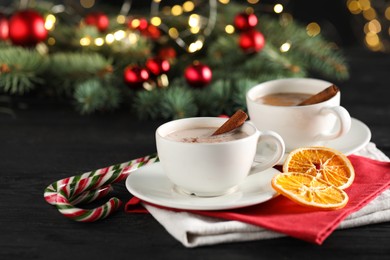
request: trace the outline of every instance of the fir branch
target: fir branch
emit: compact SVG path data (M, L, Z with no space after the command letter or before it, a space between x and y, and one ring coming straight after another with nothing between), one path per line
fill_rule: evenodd
M196 106L194 100L193 92L189 89L182 86L177 85L173 85L166 89L155 89L151 91L139 91L135 97L133 107L137 112L139 119L145 119L149 118L154 119L158 118L173 119L183 118L187 117L196 116L198 111Z
M334 43L329 43L320 35L313 37L308 36L304 27L300 24L296 22L287 24L281 23L277 20L266 15L261 16L262 21L257 27L263 32L266 37L266 42L271 42L273 46L280 46L287 42L291 44L290 50L282 54L290 60L292 64L298 65L300 69L313 71L331 78L346 79L349 77L347 65L340 50L334 47Z
M213 82L210 86L206 86L205 89L198 90L194 90L192 94L193 94L194 98L196 104L199 109L199 116L217 116L225 113L226 114L231 115L234 109L231 105L232 103L231 97L232 99L233 90L232 85L230 81L225 81L220 80Z
M120 103L120 92L118 89L109 86L100 81L95 79L96 80L89 80L77 85L74 93L74 97L77 103L77 107L79 111L83 114L89 114L99 110L111 110L118 107Z
M101 86L98 81L92 80L94 81L88 81L83 83L79 85L75 88L74 97L77 103L78 110L83 114L86 114L91 113L95 111L100 107L103 105L103 100L99 97L101 97Z
M150 91L138 91L133 101L133 105L132 107L136 113L139 119L156 119L160 117L161 117L161 91L163 90L157 89Z
M217 79L238 80L243 79L262 80L266 75L266 78L297 77L302 77L306 75L306 71L297 64L288 56L284 55L274 47L271 41L266 40L266 46L258 53L250 54L246 54L239 48L237 35L226 37L218 37L215 42L211 43L208 54L207 64L209 64L214 68L213 73L213 77Z
M50 60L50 65L48 69L48 76L51 76L53 81L58 81L56 85L57 92L61 93L71 93L75 85L90 79L107 79L111 77L113 70L111 59L107 59L98 53L87 53L73 52L71 53L56 53L51 55Z
M232 105L234 110L242 109L243 110L247 110L246 101L246 94L248 90L257 84L271 79L266 76L264 77L266 78L259 79L255 81L254 80L246 79L242 79L235 81L232 83L235 90L232 95L232 101L233 105Z
M162 90L161 110L161 114L163 118L170 119L174 119L190 117L197 115L198 109L194 101L193 95L189 89L178 86L171 86L163 91Z
M236 80L245 79L249 79L254 81L261 82L265 79L269 80L272 79L294 77L302 77L306 76L306 71L296 65L293 65L290 60L285 57L281 56L278 52L274 51L274 47L268 42L261 52L255 54L249 55L245 61L241 62L239 69L233 72L230 76Z
M27 49L20 47L8 46L0 49L0 89L11 94L23 94L33 89L38 84L44 81L41 74L45 69L47 65L47 59L36 51L34 50Z
M66 52L75 51L81 49L80 40L80 38L77 39L76 36L75 24L73 23L69 24L65 23L60 19L59 20L56 24L56 25L55 29L50 32L50 38L51 36L55 40L55 44L50 46L50 49L52 53L61 52L63 52L68 51Z
M308 75L308 70L322 74L331 78L344 79L348 78L348 71L345 60L339 50L332 48L333 44L327 43L321 36L311 37L308 36L304 27L296 23L291 23L284 25L274 18L261 14L258 29L265 35L266 45L258 54L247 55L242 52L238 45L238 34L230 35L227 38L223 31L215 32L213 36L215 37L214 41L209 44L207 63L214 67L213 73L216 78L221 79L231 78L232 79L249 78L254 80L263 78L265 74L273 74L270 78L293 77L304 77ZM291 43L291 49L286 52L281 52L278 47L287 42ZM232 8L236 10L237 6L229 4L224 11L228 12ZM240 69L236 68L240 65Z
M122 102L122 92L116 87L111 85L107 85L107 83L104 88L103 95L104 96L103 99L105 102L104 107L103 105L102 109L107 110L114 110L118 108Z
M72 80L85 79L91 77L99 77L103 78L108 75L112 72L112 61L109 59L107 59L98 53L88 53L75 52L71 53L56 53L51 56L50 62L50 66L48 71L51 75L71 78Z
M302 67L300 63L294 61L292 58L277 50L275 46L270 42L268 42L258 56L259 59L264 59L267 65L262 68L264 73L274 73L274 78L291 77L304 77L308 74L304 67ZM250 66L254 66L254 64L249 64Z
M305 58L307 62L307 66L312 69L312 70L331 78L335 78L339 80L345 80L349 78L349 71L345 59L342 55L338 49L334 48L332 44L321 42L317 44L318 48L317 50L306 48L305 54L307 54L302 57ZM302 44L299 48L305 49L306 44Z
M238 40L237 35L230 35L228 38L223 35L218 36L212 43L211 41L208 48L207 55L205 62L211 66L225 71L220 75L229 74L232 72L237 70L237 66L243 62L248 58L238 47Z

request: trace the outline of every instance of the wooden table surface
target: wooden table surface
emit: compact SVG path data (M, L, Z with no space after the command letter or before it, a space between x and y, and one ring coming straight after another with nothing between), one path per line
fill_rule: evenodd
M320 246L287 237L276 239L218 245L193 249L187 249L172 237L150 214L126 214L121 210L105 220L94 223L77 223L62 216L55 208L44 201L43 192L46 186L55 181L63 178L147 155L155 152L154 130L162 121L138 121L126 110L101 115L79 116L67 102L27 98L13 99L11 106L14 110L16 117L0 113L0 259L118 259L234 259L390 259L390 222L336 231ZM372 131L372 142L388 156L390 156L390 55L375 53L360 49L345 50L350 66L351 78L344 82L336 82L342 92L342 105L348 109L352 117L362 120ZM122 183L114 184L115 190L112 194L126 201L131 197Z

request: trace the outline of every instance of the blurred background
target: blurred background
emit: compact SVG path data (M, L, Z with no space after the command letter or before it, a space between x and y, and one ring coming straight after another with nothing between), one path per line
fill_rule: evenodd
M299 0L217 0L221 3L226 4L233 2L255 6L256 9L264 13L273 14L277 15L281 13L291 15L291 18L301 22L306 25L310 25L308 30L317 30L316 28L329 39L343 46L363 45L369 49L375 51L389 51L390 25L390 0L325 0L321 1ZM19 5L32 6L47 3L51 3L74 8L79 15L93 11L110 9L119 13L120 9L123 5L130 10L127 14L136 13L146 13L150 12L152 2L155 2L162 6L169 6L180 5L187 1L169 0L147 0L137 1L115 0L56 0L42 1L38 0L30 1L26 1L0 0L0 13L10 15Z
M83 114L114 110L122 106L128 107L140 118L176 118L199 115L211 115L230 114L239 107L245 109L245 92L254 84L275 78L315 76L333 81L349 79L348 63L343 54L345 50L359 48L371 53L390 54L390 0L331 0L323 1L301 0L181 0L151 0L146 1L118 0L65 0L61 1L27 0L14 1L2 0L0 4L0 95L11 98L25 96L54 97L71 101L79 112Z

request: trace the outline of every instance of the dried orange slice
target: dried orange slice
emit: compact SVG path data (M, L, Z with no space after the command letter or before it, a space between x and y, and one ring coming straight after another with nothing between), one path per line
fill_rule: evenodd
M278 192L299 204L310 207L331 210L342 208L348 203L348 195L342 190L336 187L335 187L324 181L307 174L289 172L287 173L281 173L274 176L271 183L273 188Z
M308 147L306 148L299 148L290 152L283 165L283 172L295 172L304 173L316 177L317 179L321 179L340 189L345 189L351 185L355 176L354 168L348 158L342 153L334 149L325 147Z

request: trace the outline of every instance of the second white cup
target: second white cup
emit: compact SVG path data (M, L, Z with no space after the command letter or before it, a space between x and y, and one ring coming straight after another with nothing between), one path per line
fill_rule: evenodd
M323 80L304 78L289 78L265 82L255 86L248 91L246 97L248 112L250 119L260 131L272 130L280 134L285 143L287 152L300 147L322 145L324 145L326 141L333 140L348 133L351 126L351 118L348 112L344 107L340 106L340 91L330 99L320 103L302 106L281 106L265 104L257 101L259 97L276 93L303 93L313 95L332 85L332 83Z

